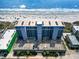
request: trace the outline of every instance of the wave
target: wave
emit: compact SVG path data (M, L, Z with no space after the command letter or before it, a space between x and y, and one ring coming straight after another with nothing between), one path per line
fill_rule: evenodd
M67 12L71 11L71 12L75 11L79 11L79 9L74 9L62 8L57 8L45 9L25 9L13 8L15 9L11 8L0 8L0 11L62 11Z

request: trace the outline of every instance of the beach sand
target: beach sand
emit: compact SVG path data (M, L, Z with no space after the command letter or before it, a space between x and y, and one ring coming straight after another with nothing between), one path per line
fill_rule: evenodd
M61 20L64 20L64 22L71 22L72 23L72 22L79 21L79 12L48 12L48 14L47 14L47 12L46 12L47 15L44 14L42 12L40 12L40 15L38 15L38 13L35 12L37 14L37 16L39 16L42 15L43 17L51 17L52 19L61 19ZM24 12L21 12L21 13L20 12L11 12L9 13L9 12L8 13L6 12L6 13L2 13L2 12L0 12L0 21L9 21L10 22L16 21L16 20L21 19L22 20L22 19L26 19L27 17L30 18L31 16L35 14L32 12L32 13L25 12L25 13ZM43 15L42 14L43 14ZM49 15L48 15L49 14Z

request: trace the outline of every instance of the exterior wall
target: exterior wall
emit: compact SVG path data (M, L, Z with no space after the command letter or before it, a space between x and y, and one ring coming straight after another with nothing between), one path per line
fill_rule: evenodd
M18 26L20 27L16 27L16 28L18 39L23 40L23 39L24 33L23 35L24 31L25 30L21 30L25 28L22 26Z
M35 27L27 27L27 38L29 39L36 40L37 38L37 28Z
M57 39L60 39L63 33L64 29L64 27L59 27L58 36L57 34Z
M75 34L75 35L79 42L79 32L78 30Z
M16 27L16 28L18 39L23 40L23 36L21 30L22 30L20 26L18 27Z
M43 27L42 30L42 39L52 39L52 37L53 27Z
M74 35L76 32L76 31L73 26L72 30Z
M25 41L26 38L31 39L39 39L37 40L46 39L44 38L49 39L54 39L52 40L60 39L62 35L64 29L63 25L62 27L60 26L54 27L56 26L52 27L54 26L50 27L45 27L41 25L41 26L36 25L38 26L34 27L36 26L32 27L29 26L25 28L27 29L24 28L26 27L16 27L17 33L18 31L18 36L20 39L24 39Z
M77 30L73 27L72 29L73 33L76 37L79 41L79 31Z

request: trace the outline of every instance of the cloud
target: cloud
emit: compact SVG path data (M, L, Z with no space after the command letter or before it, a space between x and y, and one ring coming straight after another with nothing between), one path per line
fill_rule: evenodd
M26 8L26 5L22 4L24 5L20 5L20 9L21 7L22 9Z

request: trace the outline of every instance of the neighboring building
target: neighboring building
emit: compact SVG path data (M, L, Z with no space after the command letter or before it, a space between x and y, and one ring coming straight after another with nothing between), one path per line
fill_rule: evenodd
M73 30L72 28L73 32L73 33L77 38L79 42L79 26L73 26Z
M78 31L79 31L79 26L74 26L74 24L72 29L74 34Z
M69 48L74 49L78 49L79 47L79 43L77 39L74 35L69 34L67 35L65 40Z
M12 30L8 30L0 32L0 56L6 56L10 51L15 41L17 36L16 31L17 30L10 29Z
M64 29L63 21L59 20L57 20L49 19L51 20L47 19L42 19L44 20L40 19L36 18L38 19L33 19L29 20L31 19L26 20L28 19L24 20L18 20L18 22L16 26L15 27L18 34L18 39L25 40L29 39L27 40L31 39L34 40L32 39L39 40L40 41L45 39L50 40L56 40L54 41L59 40L60 40Z
M79 49L79 26L77 26L73 25L72 28L72 33L68 34L65 36L65 40L67 44L70 49Z

